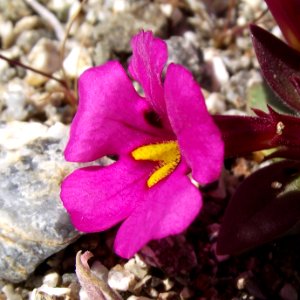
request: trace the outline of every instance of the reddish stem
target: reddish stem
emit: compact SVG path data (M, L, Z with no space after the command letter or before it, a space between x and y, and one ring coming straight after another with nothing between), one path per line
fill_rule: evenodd
M76 107L76 100L73 94L70 90L66 81L58 78L54 76L51 74L36 69L24 64L18 60L7 58L7 57L0 54L0 59L2 59L8 62L11 66L15 67L18 66L36 73L46 77L55 81L59 83L64 89L72 106Z

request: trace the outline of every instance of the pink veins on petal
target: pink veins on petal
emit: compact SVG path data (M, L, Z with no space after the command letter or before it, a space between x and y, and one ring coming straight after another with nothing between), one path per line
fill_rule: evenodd
M68 161L85 162L93 161L107 155L117 155L119 160L107 167L92 166L76 170L64 179L61 189L61 198L65 207L69 213L74 226L80 231L89 232L103 231L123 221L119 229L115 242L115 251L119 256L130 258L149 241L179 233L186 229L200 211L202 203L201 194L187 176L191 172L194 179L202 183L207 183L217 179L221 171L223 161L224 147L220 132L207 111L202 93L190 72L180 65L170 64L167 69L164 81L161 75L167 60L167 48L165 42L153 36L151 32L140 32L131 41L133 53L129 66L129 73L143 88L146 97L140 96L135 90L125 71L118 62L112 61L98 67L91 68L83 73L79 79L79 107L72 123L69 141L65 150L65 156Z

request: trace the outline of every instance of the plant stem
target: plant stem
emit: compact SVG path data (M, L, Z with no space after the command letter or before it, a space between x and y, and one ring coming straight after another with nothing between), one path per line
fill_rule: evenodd
M76 101L75 97L71 91L70 90L66 81L58 78L54 76L53 75L34 68L24 64L18 60L12 59L9 58L1 54L0 55L0 59L2 59L8 62L11 66L15 67L18 66L36 73L46 77L55 81L59 83L64 89L72 106L76 107Z

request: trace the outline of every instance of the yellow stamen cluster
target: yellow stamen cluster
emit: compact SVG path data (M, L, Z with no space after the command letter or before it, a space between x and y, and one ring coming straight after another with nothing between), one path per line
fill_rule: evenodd
M158 167L151 175L147 181L147 185L149 188L153 186L161 180L167 176L176 168L180 161L180 152L179 147L176 141L168 141L163 143L151 144L142 146L136 149L132 153L132 155L135 160L139 160L158 161Z

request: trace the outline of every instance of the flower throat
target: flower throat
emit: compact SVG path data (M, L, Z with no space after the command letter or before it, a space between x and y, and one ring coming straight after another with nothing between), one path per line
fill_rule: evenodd
M132 155L135 160L145 160L159 162L158 166L150 176L147 182L147 186L150 188L160 181L166 177L176 168L180 161L180 152L178 144L176 141L167 141L167 142L145 145L140 147L136 149L132 152Z

